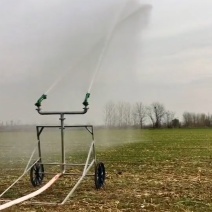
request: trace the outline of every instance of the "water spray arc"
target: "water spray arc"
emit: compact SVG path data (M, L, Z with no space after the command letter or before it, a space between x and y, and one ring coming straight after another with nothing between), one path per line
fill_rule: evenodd
M125 0L120 8L110 29L107 34L103 47L99 55L97 62L92 78L88 89L88 93L90 93L95 80L97 76L100 71L106 55L110 44L115 32L119 26L132 17L142 11L143 7L144 6L138 5L134 9L124 16L122 14L125 9L126 9L127 3L131 2L129 0Z
M103 46L99 54L90 82L87 92L91 93L92 88L96 78L101 69L102 65L104 61L104 57L106 56L108 48L115 32L118 27L126 21L131 18L135 15L141 12L142 12L143 6L139 5L133 10L124 16L122 16L122 13L126 6L129 1L130 0L125 0L119 9L113 23L108 32L105 39L104 40ZM89 58L90 54L92 54L95 50L97 45L98 46L100 42L99 40L93 47L92 47L90 51L86 53L79 59L62 75L51 84L44 94L45 95L49 94L58 84L71 70L73 71L82 63Z
M95 70L88 89L88 93L90 93L92 88L93 84L98 72L100 71L102 63L103 63L103 59L107 51L107 49L109 45L113 34L119 20L122 12L125 6L127 1L125 1L125 2L121 7L118 12L113 24L106 37L106 39L104 43L103 47L98 59Z

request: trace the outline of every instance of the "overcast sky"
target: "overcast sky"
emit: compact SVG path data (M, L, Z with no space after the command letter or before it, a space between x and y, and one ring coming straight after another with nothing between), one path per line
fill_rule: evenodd
M212 100L210 96L212 92L212 17L211 13L212 1L208 0L153 0L149 1L97 0L0 0L0 99L1 97L0 116L0 121L20 120L24 123L40 123L57 120L57 116L53 118L42 117L36 113L34 104L41 95L49 90L47 98L42 105L43 110L81 110L82 103L96 70L97 74L91 90L90 107L88 114L82 117L74 117L72 122L89 122L94 124L103 123L103 111L105 103L111 100L115 102L122 101L135 102L140 101L147 105L155 101L163 103L167 109L175 112L177 118L181 118L183 111L212 113ZM68 120L72 120L71 116Z

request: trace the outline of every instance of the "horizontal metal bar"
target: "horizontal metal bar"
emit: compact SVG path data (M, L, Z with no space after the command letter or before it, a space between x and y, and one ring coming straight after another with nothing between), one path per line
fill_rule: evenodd
M88 108L84 107L82 111L72 111L74 112L68 111L41 111L41 108L36 109L40 115L63 115L61 114L66 115L75 115L80 114L78 115L83 114L85 114L88 110Z
M69 175L78 176L82 176L82 173L64 173L61 175ZM45 175L55 175L55 173L49 172L44 172ZM94 174L87 174L84 176L94 176Z
M93 127L93 125L66 125L63 127L74 127L72 128L79 127ZM37 127L58 127L58 128L62 126L60 125L37 125Z
M58 165L72 166L85 166L85 164L70 164L56 163L42 163L40 164L47 165L57 165L60 166ZM90 165L89 163L88 165Z

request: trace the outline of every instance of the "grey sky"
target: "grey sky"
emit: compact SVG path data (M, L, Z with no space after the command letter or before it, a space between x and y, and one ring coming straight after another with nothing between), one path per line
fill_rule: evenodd
M199 1L166 1L152 1L153 7L150 23L141 41L143 45L141 57L144 59L139 62L138 67L144 67L137 70L141 84L150 87L150 95L144 97L144 102L150 102L155 99L159 99L164 103L166 107L174 111L178 112L179 116L183 111L202 112L207 113L211 111L212 102L210 98L210 94L212 90L212 64L211 60L212 52L212 18L210 10L212 6L212 2L207 0Z
M130 1L125 6L122 0L76 0L72 1L66 0L0 0L0 6L0 89L1 106L0 111L0 120L21 120L26 123L58 120L39 116L34 109L34 103L53 83L63 76L56 86L48 94L48 99L43 102L43 109L80 109L84 96L88 89L100 54L108 34L115 22L122 7L121 17L141 6L140 12L136 13L118 25L115 29L99 72L95 80L91 91L90 110L84 117L74 117L73 122L82 122L101 123L103 118L103 106L108 100L133 102L142 101L145 105L157 101L163 103L167 109L174 111L179 118L184 111L211 113L212 100L209 98L212 90L212 47L212 17L211 12L212 4L211 0L186 0L182 1L176 0L146 1Z

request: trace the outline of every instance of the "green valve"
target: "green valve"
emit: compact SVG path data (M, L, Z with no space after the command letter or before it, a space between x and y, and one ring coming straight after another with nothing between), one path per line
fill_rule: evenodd
M86 107L89 105L88 100L89 96L90 98L90 93L86 93L85 99L83 103L82 104Z
M43 94L37 101L35 104L35 106L40 107L41 106L41 102L45 99L47 99L47 95Z

